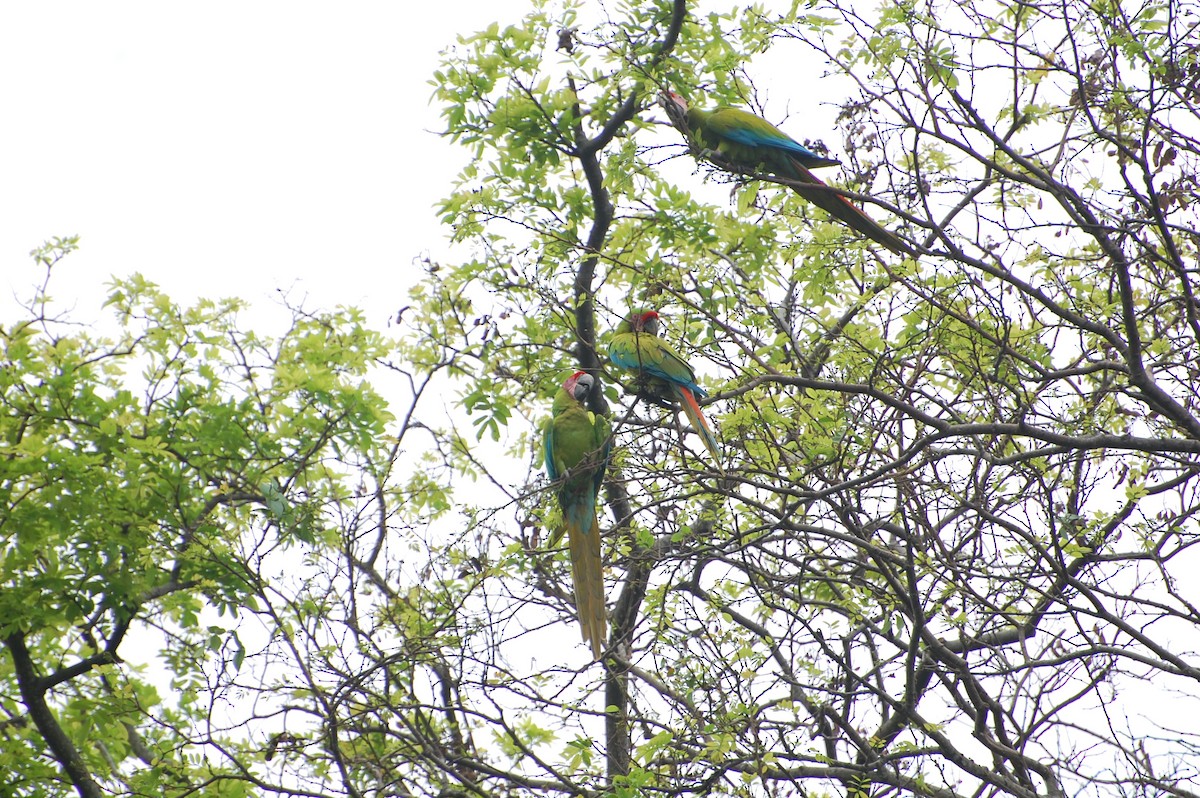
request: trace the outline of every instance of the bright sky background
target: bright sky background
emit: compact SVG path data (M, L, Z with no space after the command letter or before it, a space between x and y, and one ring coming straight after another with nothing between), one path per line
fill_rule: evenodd
M259 306L274 305L277 288L315 308L349 303L365 308L377 329L402 305L419 256L445 254L447 248L433 209L467 156L435 133L442 127L429 83L440 49L498 19L517 19L512 0L465 0L428 4L368 0L346 3L272 2L8 2L0 6L0 275L0 309L39 278L27 253L52 236L81 235L81 249L63 263L51 293L96 298L79 304L82 317L93 318L109 277L141 272L182 303L199 296L240 296Z

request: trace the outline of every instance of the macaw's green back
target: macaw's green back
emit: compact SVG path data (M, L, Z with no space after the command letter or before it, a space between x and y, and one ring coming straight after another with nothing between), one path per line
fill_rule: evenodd
M708 110L689 107L680 94L664 90L660 95L660 102L675 126L703 150L715 154L724 165L752 172L765 171L790 181L789 185L797 194L864 236L899 254L916 255L915 251L902 239L881 226L862 210L811 173L811 169L835 165L838 161L818 155L790 137L766 120L743 109L721 106Z
M657 313L654 313L653 331L646 329L642 324L653 324L650 320L638 321L647 311L635 311L619 324L609 343L609 357L614 364L624 369L639 373L649 381L652 388L661 389L663 395L675 399L674 386L683 386L702 399L708 393L697 384L694 370L671 346L656 334Z
M658 313L652 310L634 309L618 326L610 341L608 355L613 364L636 374L654 399L666 399L679 405L718 466L721 462L719 444L711 426L703 414L697 400L706 396L706 392L697 384L695 374L690 365L663 340L658 337Z
M718 106L710 111L696 108L688 108L687 115L689 128L703 148L718 152L731 163L749 169L761 169L792 179L804 179L799 166L809 169L837 165L839 161L818 155L797 142L766 120L745 110L727 106Z
M555 488L568 538L577 609L584 639L591 646L595 659L600 658L607 633L597 501L611 449L611 429L607 419L589 412L584 403L595 385L594 378L584 372L578 372L565 382L556 395L552 407L552 415L544 430L545 466Z

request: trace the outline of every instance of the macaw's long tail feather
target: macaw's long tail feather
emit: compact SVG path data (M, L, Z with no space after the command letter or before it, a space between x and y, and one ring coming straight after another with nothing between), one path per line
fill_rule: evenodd
M796 185L790 186L804 199L821 208L857 232L898 254L916 256L916 252L903 240L880 225L847 199L834 191L824 188L807 189ZM788 177L799 182L827 186L802 164L793 158L789 158L788 162L795 171L795 175Z
M720 467L721 461L719 443L709 423L703 414L694 394L687 388L679 385L675 386L678 393L681 406L687 416L692 427L700 437L716 464Z
M581 504L575 506L572 511L564 513L568 535L577 610L581 625L583 639L591 646L595 660L599 660L607 637L605 601L601 560L600 529L593 502L586 507Z

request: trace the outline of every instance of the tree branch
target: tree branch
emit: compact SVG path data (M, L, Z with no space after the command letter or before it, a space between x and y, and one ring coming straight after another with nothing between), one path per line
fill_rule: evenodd
M60 764L82 798L103 798L104 794L90 773L69 736L64 731L45 699L45 694L49 687L46 681L37 676L36 667L26 646L24 631L8 635L5 642L13 658L13 664L23 702L35 724L56 759Z

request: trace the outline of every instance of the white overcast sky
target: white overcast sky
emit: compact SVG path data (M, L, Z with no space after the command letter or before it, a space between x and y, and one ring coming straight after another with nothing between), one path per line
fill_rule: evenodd
M141 272L183 303L197 296L237 296L268 306L277 288L315 308L350 303L368 309L372 326L380 327L403 302L416 256L445 254L446 244L432 207L467 157L435 134L441 126L429 84L439 50L497 20L516 21L525 8L520 2L477 0L421 3L391 2L7 2L0 4L0 282L0 309L37 279L27 252L51 236L81 235L81 250L64 262L54 293L79 295L84 316L93 316L109 276Z

